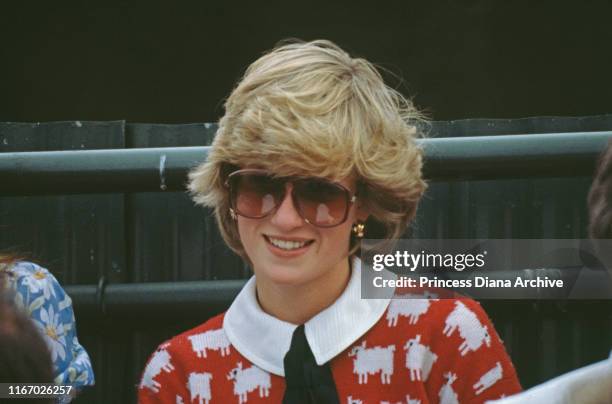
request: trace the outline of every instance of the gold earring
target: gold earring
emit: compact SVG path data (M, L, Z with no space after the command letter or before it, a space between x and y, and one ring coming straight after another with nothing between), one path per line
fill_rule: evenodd
M231 218L234 220L238 219L237 218L235 211L231 208L229 210Z
M362 238L364 237L365 225L363 222L359 221L355 223L352 228L352 232L354 233L357 238Z

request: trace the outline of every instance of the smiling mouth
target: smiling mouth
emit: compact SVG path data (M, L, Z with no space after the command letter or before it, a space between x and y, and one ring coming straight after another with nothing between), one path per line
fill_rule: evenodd
M294 240L284 240L264 235L264 237L268 243L280 249L287 251L297 250L305 247L313 243L315 240L292 241Z

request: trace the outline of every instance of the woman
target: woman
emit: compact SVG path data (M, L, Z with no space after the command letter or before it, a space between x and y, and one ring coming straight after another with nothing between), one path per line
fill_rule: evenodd
M328 40L281 45L252 64L227 101L208 160L190 174L190 188L197 203L213 207L225 242L248 262L255 273L226 312L161 345L152 356L144 372L139 391L140 402L271 403L315 403L482 402L521 390L506 352L481 307L470 299L425 301L429 310L415 321L388 321L389 299L360 299L360 261L356 256L362 236L380 236L371 232L379 229L387 241L399 237L415 214L416 206L426 187L421 177L421 152L415 145L417 110L397 92L386 86L377 70L365 59L355 59ZM487 330L486 343L465 354L460 333L445 331L445 321L460 303L472 322ZM498 374L487 386L477 384L487 372ZM409 305L418 300L404 300Z
M46 269L34 263L19 260L12 256L0 255L0 287L16 306L31 319L46 343L53 366L53 379L56 384L63 385L69 384L78 389L94 384L94 375L88 354L77 339L76 326L71 300L54 276ZM69 402L71 397L65 396L59 402Z

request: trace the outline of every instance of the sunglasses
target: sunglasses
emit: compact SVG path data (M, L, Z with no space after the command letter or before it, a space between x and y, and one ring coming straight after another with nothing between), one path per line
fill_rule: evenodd
M255 219L263 218L275 212L281 204L285 196L287 182L292 184L291 198L298 213L304 221L315 226L324 228L338 226L346 221L350 207L358 197L340 184L316 177L277 177L264 170L258 169L242 169L229 174L225 184L229 188L230 198L230 214L234 217L238 215L248 218Z

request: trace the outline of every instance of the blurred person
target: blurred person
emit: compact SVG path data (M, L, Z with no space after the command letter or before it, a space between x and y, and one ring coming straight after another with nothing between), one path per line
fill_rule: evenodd
M600 296L611 299L609 286L612 275L612 251L610 247L612 242L612 140L600 157L593 182L589 192L587 202L589 214L589 224L588 231L600 261L607 270L607 273L600 268L600 272L590 276L581 282L580 278L574 288L582 294L571 297L583 296L581 290L586 291L585 298L592 298L595 290ZM573 371L536 386L520 394L496 401L490 404L534 404L538 403L559 404L612 404L612 351L608 359ZM597 288L592 285L594 281L600 284Z
M425 310L413 318L403 317L390 322L391 294L383 299L361 299L361 271L365 269L357 255L363 237L390 241L399 238L413 217L426 185L421 177L422 153L415 143L420 115L411 102L387 85L371 62L351 56L330 41L282 44L253 63L228 99L207 161L190 174L190 188L197 203L213 208L225 242L250 265L254 273L228 311L160 345L146 365L139 388L140 403L282 403L305 403L456 402L477 403L521 390L516 374L502 343L480 305L471 299L397 299L405 310ZM479 386L483 376L494 371L495 379Z
M589 225L588 232L600 259L607 270L610 279L612 276L612 249L610 244L612 241L612 139L606 149L601 155L593 182L588 197Z
M17 309L21 311L32 320L33 324L46 343L53 367L53 376L52 381L60 385L72 385L75 391L94 384L94 374L88 354L78 341L74 316L71 299L65 292L56 279L48 270L34 263L20 260L13 256L7 255L0 255L0 273L4 281L2 288L5 296L11 299ZM59 402L69 402L71 397L65 397Z
M588 232L590 239L590 253L581 255L583 266L579 272L576 280L571 289L569 297L573 299L612 299L612 140L600 156L593 181L587 199L587 206L589 218Z

